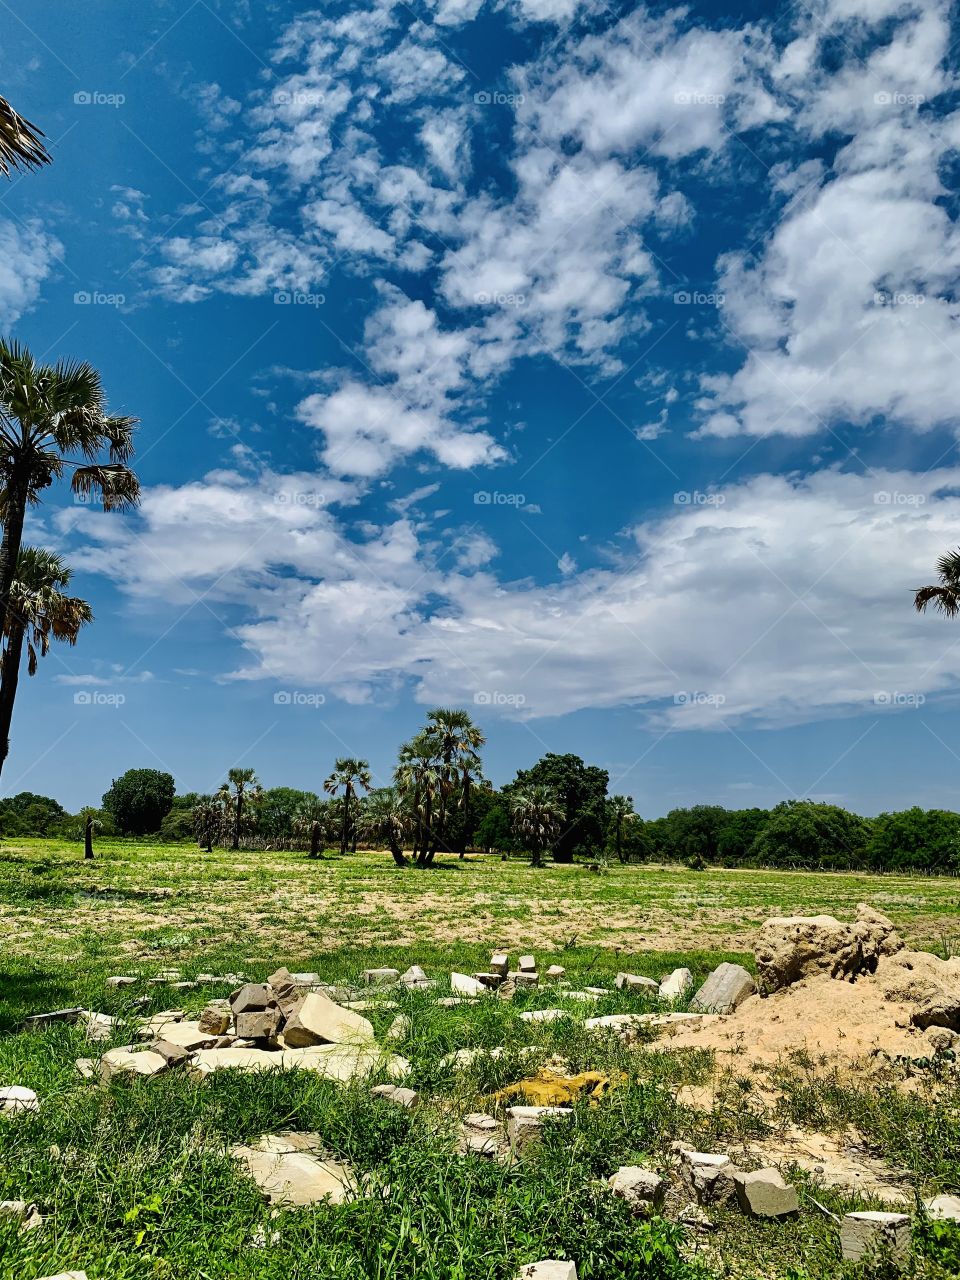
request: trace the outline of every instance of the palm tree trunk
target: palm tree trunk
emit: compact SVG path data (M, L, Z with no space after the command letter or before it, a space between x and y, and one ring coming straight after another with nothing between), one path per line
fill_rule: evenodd
M18 684L25 628L22 624L16 624L11 627L11 632L0 662L0 770L6 760L9 750L9 736Z
M347 849L348 837L349 805L351 794L351 785L348 783L345 790L343 801L341 830L340 851L341 856L345 855Z
M402 849L395 837L391 836L389 842L390 851L397 867L404 867L408 866L408 861L404 854Z
M21 548L23 528L28 497L27 480L14 472L8 484L6 497L7 503L6 516L3 526L3 535L0 541L0 635L5 629L11 588L16 576L16 570Z
M232 847L233 850L239 850L240 841L243 799L243 795L242 791L238 789L236 799L234 829Z
M88 816L85 823L84 832L84 859L87 860L93 859L94 854L92 838L93 818Z
M309 857L315 859L322 857L319 850L320 842L321 828L319 822L313 822L311 829L311 836Z
M470 805L470 780L469 775L465 773L462 780L464 809L464 818L462 839L460 843L459 856L461 860L465 858L466 849L469 837Z

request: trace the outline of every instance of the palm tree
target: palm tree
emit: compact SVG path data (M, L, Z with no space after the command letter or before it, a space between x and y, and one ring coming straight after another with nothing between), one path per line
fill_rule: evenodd
M24 641L27 646L29 676L36 675L39 659L48 653L51 639L75 644L81 627L92 620L92 612L88 603L82 599L64 594L62 590L70 584L71 572L60 557L41 548L23 547L18 558L17 573L11 588L4 635L5 645L0 662L0 768L8 753L10 729L18 685Z
M193 829L198 842L207 852L211 852L214 841L222 838L224 813L223 806L213 797L206 796L199 799L192 809Z
M398 868L410 865L403 851L403 844L413 827L415 821L403 797L394 787L384 787L372 791L363 801L358 824L363 838L372 841L382 841L386 843Z
M612 831L614 850L619 861L623 863L627 861L623 849L623 837L625 825L636 817L632 797L616 795L609 799L608 804L609 823Z
M293 816L293 833L301 839L309 837L309 858L322 859L321 844L326 842L328 823L330 816L328 803L317 800L302 803Z
M323 790L334 797L342 787L343 791L340 848L341 855L345 854L349 843L351 814L351 802L358 786L369 792L371 788L371 777L368 761L360 759L344 757L336 759L334 771L323 783Z
M253 768L234 767L228 771L228 783L221 786L220 793L229 802L233 819L233 836L231 848L235 851L239 849L246 800L255 803L259 800L261 792L259 781ZM230 791L231 785L235 790Z
M439 793L441 779L434 755L434 744L426 732L421 732L401 747L397 766L394 772L394 781L398 792L413 815L415 827L413 852L417 866L424 867L432 862L434 842L432 838L434 804Z
M916 610L921 613L925 612L928 604L933 603L936 610L948 617L955 617L960 611L960 549L942 555L937 562L937 572L941 582L937 585L927 585L916 590L914 600Z
M100 376L88 363L60 361L55 365L40 365L20 343L0 341L0 519L4 525L0 550L0 630L4 629L11 587L16 572L27 505L38 503L41 491L63 476L65 468L72 468L71 487L80 500L97 494L106 510L134 507L140 498L137 477L126 465L133 453L134 418L108 415ZM106 448L108 462L98 460Z
M432 852L445 843L450 815L450 799L459 784L461 801L465 811L465 832L469 817L470 783L480 775L481 763L478 751L485 741L484 736L465 710L438 708L428 712L425 735L432 745L438 765L440 803ZM460 848L461 857L466 849Z
M11 170L26 170L39 167L52 161L42 141L44 134L15 111L6 99L0 96L0 173L9 177Z
M559 836L564 816L564 809L558 797L550 788L540 785L532 785L512 795L510 803L513 829L516 835L531 852L533 867L541 867L543 852L554 844Z

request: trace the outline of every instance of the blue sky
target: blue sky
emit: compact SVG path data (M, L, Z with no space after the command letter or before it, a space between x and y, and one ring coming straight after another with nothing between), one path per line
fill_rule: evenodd
M549 749L584 754L649 816L695 801L753 806L807 794L870 812L912 804L958 806L960 629L911 611L911 594L960 530L956 182L960 137L954 37L946 4L829 0L803 6L630 7L559 0L467 0L311 8L180 0L122 8L95 0L81 10L36 0L25 18L0 5L2 91L50 137L55 164L0 189L0 325L42 355L86 357L101 369L113 408L141 418L137 465L145 497L136 516L105 515L54 491L33 518L30 538L64 551L98 618L75 649L51 654L22 691L3 788L53 793L72 809L95 800L130 765L167 767L182 790L213 789L233 763L253 764L266 785L318 787L337 754L361 754L387 782L396 749L432 705L468 705L488 735L487 773L501 783Z

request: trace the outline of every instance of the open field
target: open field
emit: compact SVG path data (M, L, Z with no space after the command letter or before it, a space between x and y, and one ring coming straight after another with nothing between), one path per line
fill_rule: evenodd
M581 1280L688 1280L890 1276L886 1263L859 1269L839 1261L836 1224L826 1213L960 1189L960 1103L955 1078L920 1071L905 1090L893 1069L859 1078L803 1057L775 1065L716 1058L709 1050L662 1051L650 1032L634 1047L583 1030L584 1009L547 986L452 1009L438 1006L450 969L485 969L493 946L535 951L542 967L561 962L575 986L608 985L619 968L654 976L687 963L698 981L723 958L750 964L755 927L770 914L826 911L846 917L863 900L892 916L912 946L958 949L960 881L616 866L599 876L579 866L544 869L480 858L423 872L395 870L387 855L362 854L310 863L302 854L241 853L103 840L91 864L74 844L8 840L0 854L0 1084L25 1084L41 1097L40 1113L0 1123L0 1198L35 1201L47 1222L30 1233L0 1217L0 1279L30 1280L74 1268L97 1280L469 1280L514 1280L521 1263L543 1257L575 1257ZM160 971L242 973L260 981L279 965L353 982L363 967L415 963L442 980L437 992L387 992L411 1022L394 1048L411 1063L409 1082L426 1101L415 1113L370 1097L368 1081L341 1086L308 1073L218 1074L199 1084L178 1073L102 1086L79 1078L73 1062L130 1041L135 1031L134 995L150 994L153 1009L181 1008L194 1017L210 998L229 995L231 984L211 983L185 992L145 982ZM729 1150L747 1168L778 1160L800 1188L802 1214L784 1222L754 1221L729 1208L710 1211L716 1230L705 1234L677 1224L681 1201L670 1198L663 1219L637 1220L602 1182L621 1165L640 1163L669 1173L677 1139L703 1150ZM600 1104L576 1103L572 1124L547 1126L540 1146L516 1166L455 1152L458 1120L478 1108L502 1117L506 1103L490 1095L560 1055L570 1072L597 1071L612 1083ZM367 1193L353 1202L273 1215L227 1153L227 1145L290 1129L318 1133L325 1151L354 1167ZM81 1026L57 1025L37 1034L16 1030L23 1016L71 1004L111 1013L119 1019L108 1042L90 1045ZM940 1280L955 1272L955 1259L920 1226L906 1274ZM838 1165L856 1156L858 1189L821 1186L809 1162L792 1160L803 1147ZM646 1010L642 996L612 990L587 1009L589 1015ZM457 1048L502 1048L505 1054L456 1073L443 1058ZM396 1013L386 1002L368 1014L381 1043ZM566 1016L550 1024L525 1022L522 1012L560 1006ZM136 987L105 992L104 977L127 972L141 978Z

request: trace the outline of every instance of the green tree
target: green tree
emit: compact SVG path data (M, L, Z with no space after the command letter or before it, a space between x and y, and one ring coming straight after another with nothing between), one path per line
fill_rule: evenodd
M321 803L316 793L284 786L264 790L259 811L259 829L270 838L283 841L293 835L297 813L305 806Z
M409 865L404 853L404 844L414 828L415 820L403 796L390 786L373 790L363 799L358 824L362 838L368 841L385 843L398 867L405 867Z
M359 786L365 791L371 790L371 778L368 761L356 758L344 757L336 759L333 773L323 782L324 791L333 796L343 790L340 839L340 854L344 855L350 842L352 809L351 803Z
M34 835L43 836L51 833L70 817L59 802L52 798L28 792L22 792L0 801L0 833L6 836L17 835Z
M0 173L9 177L12 171L25 171L51 163L51 158L43 142L43 133L13 109L5 97L0 96Z
M52 639L75 645L81 627L92 620L92 612L87 601L63 593L71 579L71 572L60 557L51 552L33 547L23 547L20 552L16 576L11 588L6 616L5 643L0 661L0 768L9 751L9 736L22 662L23 647L26 641L28 675L36 675L39 657L46 656Z
M766 865L815 869L822 867L846 868L862 866L871 825L866 820L838 806L805 800L790 800L779 804L770 812L769 820L751 847L751 856Z
M918 870L954 873L960 870L960 814L942 810L925 810L915 807L904 811L880 814L870 821L870 832L866 846L866 857L870 866L877 870Z
M560 834L565 815L561 800L549 787L532 784L524 788L513 792L510 799L513 831L524 847L531 852L531 864L539 869L543 864L543 855L546 850L555 846Z
M607 820L608 840L618 860L622 863L628 862L627 845L627 837L628 829L636 820L632 796L613 795L607 802Z
M924 586L915 590L914 603L917 611L923 613L931 603L936 611L952 618L960 612L960 549L945 554L938 559L936 568L939 579L937 584Z
M603 848L606 822L606 796L609 777L607 770L594 766L589 766L577 755L548 753L529 770L518 772L514 781L502 789L508 797L515 791L523 791L532 786L544 786L555 794L563 810L561 828L554 846L554 860L569 864L577 853L594 855Z
M225 814L223 803L219 797L209 796L198 796L194 804L191 813L192 829L198 844L208 852L212 851L213 845L221 840L225 832L224 826Z
M221 786L218 797L232 829L232 849L238 851L242 834L255 824L257 807L262 796L260 784L254 769L249 767L235 767L228 770L228 782Z
M72 491L82 499L98 494L105 510L124 509L139 501L139 483L127 464L133 453L134 418L108 415L100 375L88 363L59 361L56 365L41 365L21 344L0 341L0 519L4 525L0 546L0 633L5 634L12 586L16 576L27 506L39 502L41 492L70 469ZM100 460L105 449L108 461Z
M432 860L432 848L436 846L433 837L433 817L441 783L435 755L435 743L426 732L422 732L400 747L398 764L394 772L394 785L413 815L414 823L413 853L417 866L427 866Z
M449 830L452 815L459 803L466 815L465 825L469 827L469 810L472 786L482 779L482 766L478 750L485 744L485 737L464 709L435 708L428 713L424 735L431 744L438 781L438 804L431 845L431 862L439 848L449 852ZM461 846L458 851L462 858L466 846Z
M487 809L477 827L474 838L476 844L485 851L493 850L502 853L514 852L517 847L513 829L508 801L501 796L495 796L493 802Z
M103 808L112 816L122 834L143 835L158 832L164 817L171 809L175 792L175 783L171 774L153 769L131 769L113 781L110 788L102 797Z

